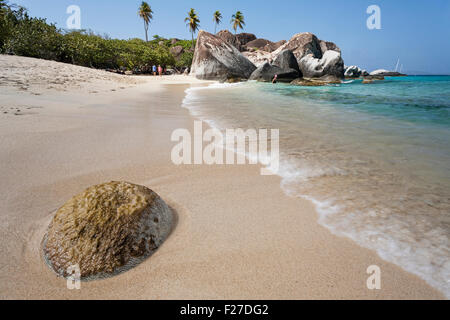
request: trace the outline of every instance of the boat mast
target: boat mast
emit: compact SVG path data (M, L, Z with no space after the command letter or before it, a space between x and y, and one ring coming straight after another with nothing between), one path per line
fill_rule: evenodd
M397 72L399 65L400 60L399 57L395 68L395 72Z

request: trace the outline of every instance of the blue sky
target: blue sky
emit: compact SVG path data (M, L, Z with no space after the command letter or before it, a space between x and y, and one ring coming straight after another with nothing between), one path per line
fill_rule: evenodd
M255 33L259 37L275 41L283 39L288 40L294 33L310 31L322 39L335 42L342 50L344 60L347 65L358 65L369 70L380 68L393 69L399 57L407 72L424 72L438 74L450 74L450 0L347 0L343 1L333 0L279 0L268 3L258 0L227 0L223 1L203 0L188 1L184 0L148 0L155 14L150 27L150 35L157 34L164 37L191 38L183 20L191 6L198 12L201 28L213 33L212 13L216 10L220 10L224 17L220 29L232 29L229 22L232 14L237 10L243 11L246 22L245 32ZM67 18L66 9L69 5L75 4L81 7L82 28L87 29L116 38L144 37L143 23L137 16L137 11L140 1L128 0L9 0L29 9L31 15L47 18L49 22L54 22L60 27L65 27ZM377 4L381 9L381 30L369 30L366 26L366 21L369 16L366 12L367 6Z

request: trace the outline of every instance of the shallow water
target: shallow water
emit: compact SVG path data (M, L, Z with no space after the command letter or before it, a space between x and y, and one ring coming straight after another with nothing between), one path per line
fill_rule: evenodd
M450 76L411 77L391 78L367 85L358 80L327 87L298 87L280 84L276 85L251 82L240 84L216 84L209 87L188 89L183 105L195 115L217 129L234 128L274 128L280 130L280 169L278 173L282 178L282 187L289 195L310 198L316 205L320 215L319 221L337 234L348 236L361 245L376 250L380 256L418 275L450 297Z

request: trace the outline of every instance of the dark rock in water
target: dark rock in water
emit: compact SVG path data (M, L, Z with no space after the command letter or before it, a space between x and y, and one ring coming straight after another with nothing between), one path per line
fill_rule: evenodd
M358 78L362 75L362 71L359 67L355 66L345 66L344 69L344 76L347 78Z
M239 42L241 46L245 46L248 43L252 41L257 39L255 35L250 33L240 33L236 35L237 41L239 41Z
M365 76L364 79L365 80L383 80L386 78L382 75L367 75L369 76Z
M234 78L248 79L256 68L254 64L245 57L232 45L225 41L221 38L213 35L205 31L201 30L198 35L195 51L191 68L191 74L199 79L226 81L227 79Z
M337 78L332 76L324 76L326 77L316 78L308 78L310 79L304 78L300 78L296 79L289 83L292 85L303 86L323 86L331 84L339 84L341 83L340 79Z
M276 66L282 69L293 69L297 71L300 77L302 76L298 63L294 55L290 50L286 49L282 51L275 57L275 58L272 63L273 66Z
M332 50L328 50L323 54L322 58L315 58L312 54L308 54L299 61L299 67L304 77L309 78L319 78L325 76L332 76L340 79L344 77L344 63L340 53Z
M299 77L299 74L297 70L289 68L281 68L277 66L271 65L267 62L266 62L255 70L250 77L249 80L254 80L267 82L271 82L276 74L277 76L277 82L286 82L288 83L295 79Z
M112 182L93 186L68 201L58 210L49 226L43 241L43 251L45 259L51 268L58 274L65 277L71 274L71 268L79 268L82 279L89 279L93 277L103 277L113 275L135 265L147 257L162 244L171 231L173 220L172 212L164 201L154 192L146 187L124 182Z

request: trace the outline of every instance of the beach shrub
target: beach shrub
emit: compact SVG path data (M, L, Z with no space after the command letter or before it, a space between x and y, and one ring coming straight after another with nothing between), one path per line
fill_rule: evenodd
M102 36L87 30L71 31L65 31L57 28L54 24L50 24L44 19L30 17L23 7L9 4L4 0L0 0L0 52L4 53L38 58L74 64L94 68L107 69L132 70L136 72L150 72L152 65L160 65L170 67L176 66L189 67L192 61L191 53L185 53L176 61L169 48L174 45L170 40L155 36L153 40L147 42L141 39L131 39L127 40L111 39L107 36ZM186 40L180 40L175 44L187 49L192 46L192 41Z
M183 67L187 67L191 66L193 58L193 52L191 51L187 51L185 50L180 56L176 62L175 66L178 67L182 68Z

